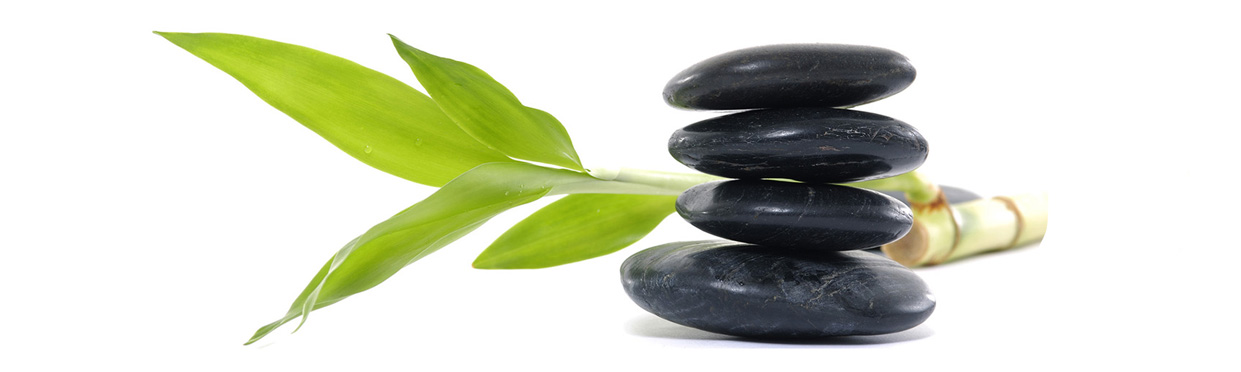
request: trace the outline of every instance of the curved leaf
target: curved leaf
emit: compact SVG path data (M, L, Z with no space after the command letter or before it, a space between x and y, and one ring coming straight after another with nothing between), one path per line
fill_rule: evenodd
M399 54L410 66L421 84L449 117L456 121L461 128L479 141L512 157L579 170L584 170L568 134L559 121L545 112L522 105L510 91L483 71L471 65L457 61L432 55L412 47L392 36L392 40Z
M342 58L308 48L249 36L213 33L156 33L231 75L265 101L321 136L350 155L375 168L412 181L433 186L441 186L458 175L482 163L512 160L479 142L463 131L427 96L400 81Z
M405 266L433 252L472 231L494 216L513 207L536 200L547 194L556 186L584 182L599 182L585 174L568 170L547 168L525 163L510 162L483 164L465 173L445 185L429 197L370 229L338 251L320 271L298 297L284 317L259 329L247 344L254 342L281 325L300 316L303 322L310 311L335 303L349 296L369 289L382 282Z
M522 221L502 235L473 262L474 268L493 269L544 268L580 261L609 254L624 248L638 241L656 227L663 219L674 211L677 196L609 194L573 194L565 197L543 208Z

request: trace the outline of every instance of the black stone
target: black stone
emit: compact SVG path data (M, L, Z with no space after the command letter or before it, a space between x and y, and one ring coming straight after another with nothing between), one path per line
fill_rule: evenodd
M935 306L934 298L923 281L910 270L883 256L859 251L835 252L816 250L788 250L724 241L698 241L666 244L638 252L626 260L621 267L623 286L630 297L643 309L672 322L707 331L745 337L775 339L797 339L893 333L915 327L930 316Z
M727 239L768 246L837 251L864 249L893 242L905 235L912 227L913 217L909 208L893 198L873 191L845 186L756 180L733 180L710 182L692 187L680 195L676 202L677 213L692 225L705 232Z
M876 101L893 95L907 88L915 79L916 71L905 56L887 49L866 46L831 44L791 44L765 46L738 50L713 57L692 66L674 77L666 86L663 93L665 101L675 107L718 110L735 109L792 107L849 107Z
M705 173L731 178L751 179L758 178L784 178L809 182L842 183L890 177L916 169L925 161L929 151L926 139L910 125L889 117L860 111L824 108L791 108L747 111L700 121L675 131L668 141L669 154L684 165Z
M943 185L938 185L944 194L949 204L956 204L981 199L982 197L978 194L968 190L956 187ZM910 204L906 198L904 192L884 190L874 190L892 197L908 206Z

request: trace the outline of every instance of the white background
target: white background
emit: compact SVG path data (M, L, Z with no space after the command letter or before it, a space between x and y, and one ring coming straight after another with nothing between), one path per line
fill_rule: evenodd
M1147 366L1192 370L1236 368L1237 224L1236 159L1239 26L1224 1L1154 5L1141 2L724 2L664 4L637 2L380 3L346 2L257 5L247 1L139 2L6 2L0 12L0 370L290 370L629 369L936 368L974 370ZM895 97L860 108L907 121L927 136L933 151L923 170L936 180L992 195L1051 189L1051 229L1041 245L917 271L935 291L940 305L927 323L905 333L804 344L747 342L675 326L642 311L621 291L618 264L641 247L706 237L673 216L636 246L603 258L551 269L528 271L481 271L468 265L493 238L547 201L515 209L375 288L318 312L295 335L287 325L256 345L241 346L257 327L279 317L325 259L355 235L434 191L364 166L262 102L230 77L155 35L151 31L239 33L299 44L341 56L417 85L385 34L390 32L422 50L477 65L506 85L528 105L553 113L565 124L587 166L621 166L680 171L663 146L673 129L717 114L671 109L659 95L670 77L701 59L739 48L775 43L816 42L875 45L901 51L919 68L917 82Z

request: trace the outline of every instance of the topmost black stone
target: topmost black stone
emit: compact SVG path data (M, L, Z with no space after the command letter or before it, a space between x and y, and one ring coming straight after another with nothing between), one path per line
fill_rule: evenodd
M765 46L743 49L715 56L692 66L674 77L663 90L664 98L670 105L681 108L719 110L762 108L816 107L850 107L875 101L891 96L907 88L915 79L916 71L905 56L890 50L876 47L838 44L788 44Z

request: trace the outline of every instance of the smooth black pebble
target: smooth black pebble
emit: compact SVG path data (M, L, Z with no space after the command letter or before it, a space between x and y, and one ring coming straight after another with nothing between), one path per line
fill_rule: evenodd
M643 309L672 322L707 331L745 337L775 339L800 339L836 336L885 334L910 329L925 321L934 310L935 300L924 282L912 271L885 257L860 251L842 252L803 250L789 250L725 241L699 241L666 244L638 252L626 260L621 267L623 286L630 297Z
M712 57L690 67L672 78L663 91L665 101L675 107L716 110L791 107L850 107L879 100L896 94L908 87L916 77L916 70L905 56L888 49L866 46L834 44L788 44L747 48Z
M876 179L898 175L918 168L927 158L929 149L926 139L913 127L901 121L885 116L861 111L824 108L792 108L747 111L704 120L675 131L668 141L669 152L678 162L705 173L731 178L784 178L810 182L840 183Z
M676 202L676 209L680 216L700 230L725 239L769 246L835 251L863 249L890 243L903 237L912 228L913 216L909 208L893 198L873 191L845 186L754 180L732 180L705 183L692 187L680 195Z

